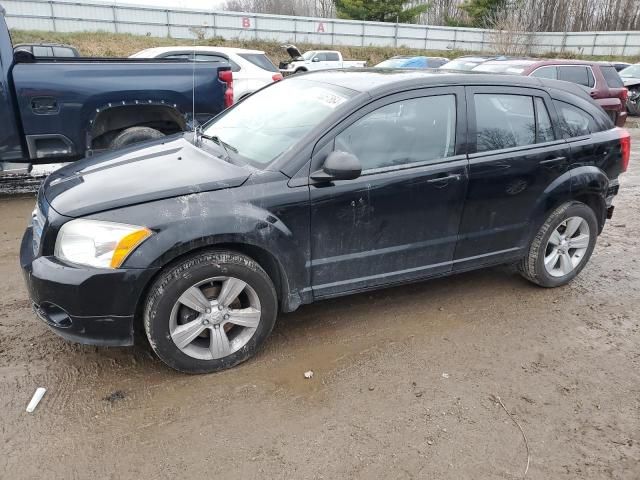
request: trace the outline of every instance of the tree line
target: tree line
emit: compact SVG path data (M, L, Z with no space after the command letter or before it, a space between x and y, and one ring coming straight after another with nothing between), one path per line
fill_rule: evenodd
M225 6L226 10L260 13L376 21L488 28L500 28L506 24L522 30L537 32L546 31L581 31L640 30L640 0L227 0Z

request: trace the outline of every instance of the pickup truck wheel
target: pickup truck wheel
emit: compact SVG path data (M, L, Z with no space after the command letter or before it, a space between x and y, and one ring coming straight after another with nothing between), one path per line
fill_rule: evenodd
M232 367L250 358L271 332L277 318L277 299L274 286L266 272L252 259L244 255L229 251L207 251L189 257L164 271L150 288L144 311L144 327L152 349L165 364L179 371L187 373L209 373Z
M555 287L567 284L586 266L595 246L598 229L597 220L594 212L590 207L580 202L567 202L556 209L549 215L530 244L527 255L522 261L519 268L522 275L529 280L543 287Z
M115 149L141 142L147 140L155 139L163 137L163 133L155 129L148 127L143 127L140 126L136 127L131 127L126 129L121 132L110 142L109 146L111 149Z

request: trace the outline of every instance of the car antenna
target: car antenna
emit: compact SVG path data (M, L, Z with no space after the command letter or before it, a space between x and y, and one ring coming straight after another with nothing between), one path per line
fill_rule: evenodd
M193 31L194 39L193 37L192 68L192 120L194 137L194 141L197 142L197 127L195 111L195 75L196 53L196 46L197 34Z

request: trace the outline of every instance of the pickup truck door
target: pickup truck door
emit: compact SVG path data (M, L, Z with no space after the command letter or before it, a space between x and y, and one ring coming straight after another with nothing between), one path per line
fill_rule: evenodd
M9 79L13 57L13 49L8 29L4 19L2 7L0 7L0 67L1 71L0 76L0 162L20 161L23 157L22 144L17 121L15 105L10 87Z
M310 181L311 217L311 270L313 295L319 298L386 284L417 279L451 271L454 252L466 189L468 161L463 151L465 143L465 128L464 91L462 87L452 88L434 88L396 94L372 103L350 116L319 142L313 154L311 172L319 169L330 151L346 151L360 158L363 170L360 178L326 183Z

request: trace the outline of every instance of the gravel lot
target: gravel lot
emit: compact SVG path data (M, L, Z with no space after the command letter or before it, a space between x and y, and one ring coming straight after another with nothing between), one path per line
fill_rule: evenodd
M531 459L527 479L640 479L640 316L640 148L635 147L630 171L623 176L615 214L599 240L592 262L570 286L549 291L531 285L507 268L497 268L315 304L281 317L272 338L254 360L230 371L206 376L185 376L170 371L152 356L148 347L102 349L68 344L47 330L32 314L18 264L18 244L34 203L34 194L3 196L0 205L0 478L130 478L409 479L522 479L528 456L520 430L496 400L498 396L527 436ZM27 403L38 386L49 389L34 414L24 413ZM314 377L307 381L302 373L313 369ZM640 131L634 131L634 142L640 146Z

